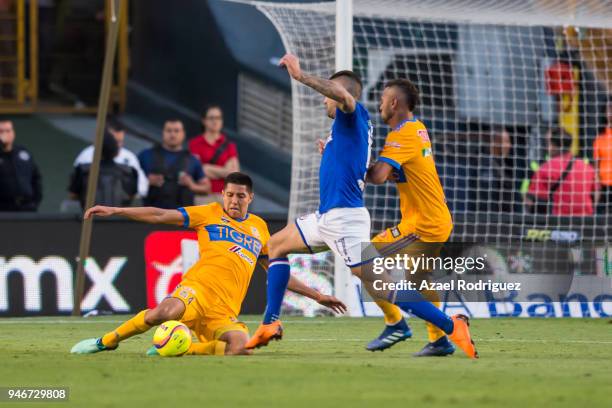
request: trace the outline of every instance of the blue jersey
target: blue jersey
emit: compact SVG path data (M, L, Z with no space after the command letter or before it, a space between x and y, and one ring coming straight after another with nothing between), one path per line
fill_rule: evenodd
M334 208L349 208L364 207L363 192L365 185L365 177L370 156L373 131L368 112L361 104L357 103L354 113L345 113L338 109L322 156L319 174L320 205L318 211L322 214Z

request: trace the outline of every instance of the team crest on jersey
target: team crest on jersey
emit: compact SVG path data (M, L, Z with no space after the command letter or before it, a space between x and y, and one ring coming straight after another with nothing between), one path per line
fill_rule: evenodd
M430 143L430 139L428 133L426 129L419 129L421 130L417 130L417 134L421 139L424 143Z
M251 230L252 235L258 239L261 239L261 236L257 228L253 226L252 225Z

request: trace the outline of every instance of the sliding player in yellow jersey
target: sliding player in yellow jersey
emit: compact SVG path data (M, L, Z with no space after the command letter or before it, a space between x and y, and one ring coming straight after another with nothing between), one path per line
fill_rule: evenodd
M439 179L433 158L431 142L425 125L416 119L413 112L419 100L418 88L408 80L404 79L397 79L386 83L381 100L380 109L381 119L393 129L388 133L384 147L376 164L368 170L366 181L375 184L381 184L389 180L395 180L400 200L401 220L399 224L382 232L374 238L372 242L395 243L400 241L409 242L406 253L415 255L438 256L443 243L447 241L453 228L452 220ZM478 356L467 331L467 324L462 326L466 332L464 336L455 337L450 331L443 331L441 327L427 322L429 342L416 356L442 356L452 354L455 348L446 336L447 332L470 357ZM410 330L398 307L387 302L376 301L384 312L387 326L381 335L366 347L372 351L385 349L411 335ZM423 291L423 297L439 307L439 297L435 291ZM419 270L417 279L427 279L427 270ZM452 317L467 322L467 317L460 315Z
M252 182L248 175L238 172L227 175L222 195L223 205L217 203L168 210L150 207L126 208L95 206L86 211L85 217L118 215L142 222L182 226L197 230L200 255L199 261L188 270L174 292L153 309L142 311L115 329L98 338L86 339L76 344L70 352L78 354L87 354L116 349L121 341L138 334L144 333L152 327L169 320L179 320L188 326L200 341L193 342L186 354L211 355L234 355L252 353L244 347L248 339L248 328L237 319L253 272L258 261L267 269L267 246L270 235L265 221L247 210L253 199ZM337 312L344 312L346 308L343 303L331 296L322 295L293 278L289 280L288 289L313 299Z

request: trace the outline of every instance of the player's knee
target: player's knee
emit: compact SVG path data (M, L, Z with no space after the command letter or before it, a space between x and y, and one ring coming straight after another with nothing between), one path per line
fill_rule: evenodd
M269 258L271 259L288 256L288 252L286 251L284 243L284 239L278 234L274 234L270 239L268 244L269 248Z
M225 355L252 355L252 350L247 349L242 345L234 345L228 344L225 351Z
M157 325L169 320L178 320L182 315L184 310L184 306L180 300L172 299L177 301L175 302L170 302L164 301L153 309L149 310L145 316L145 323L152 326Z
M245 348L245 346L248 340L248 335L240 331L232 331L224 334L219 340L226 342L225 355L251 355L252 351Z

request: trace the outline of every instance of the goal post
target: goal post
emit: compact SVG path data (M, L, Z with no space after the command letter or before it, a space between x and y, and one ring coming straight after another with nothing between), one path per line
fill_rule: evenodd
M378 103L384 82L397 77L409 78L419 88L422 101L415 114L428 127L439 174L454 221L453 241L504 244L523 243L543 234L573 237L590 244L603 243L607 247L596 251L607 254L608 232L611 211L597 215L593 205L565 217L550 215L533 216L525 203L534 173L548 158L547 129L561 126L573 139L572 151L577 160L594 170L594 141L606 126L606 107L612 92L612 11L609 2L560 0L518 0L503 2L492 0L340 0L336 2L302 3L250 2L269 18L278 31L287 51L299 56L304 70L326 78L338 69L352 69L362 77L364 84L362 102L369 111L375 125L374 158L378 156L388 130L378 115ZM293 135L293 158L289 219L315 211L318 205L318 171L320 160L315 141L327 135L331 122L325 115L320 95L292 80ZM388 183L381 186L367 185L365 193L366 205L371 212L373 234L398 223L400 217L395 186ZM329 259L317 272L332 281L338 295L345 300L351 296L350 277L342 264ZM511 258L505 252L502 257L511 273L532 268L535 261L518 252ZM577 189L569 189L562 198L569 203L586 200Z

